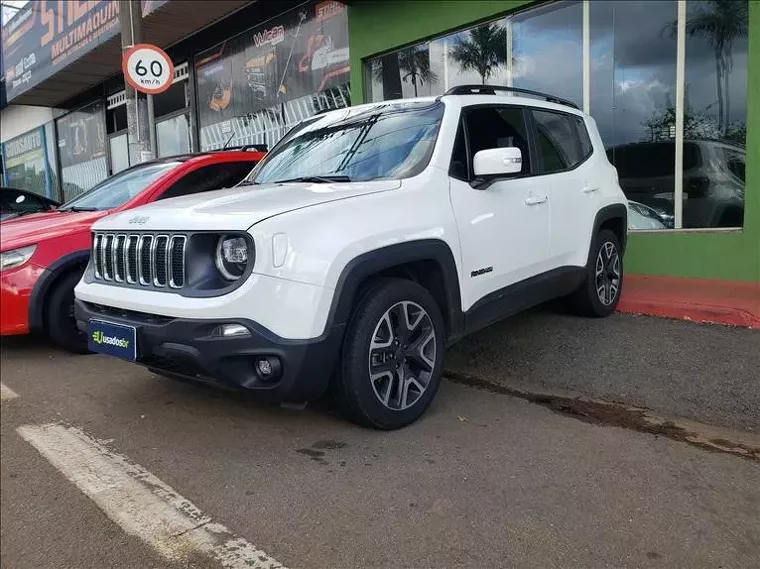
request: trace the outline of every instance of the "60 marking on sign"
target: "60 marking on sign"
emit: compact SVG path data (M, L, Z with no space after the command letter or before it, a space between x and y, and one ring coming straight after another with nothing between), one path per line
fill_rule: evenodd
M164 50L152 44L136 44L123 54L122 69L127 83L140 92L151 94L157 94L166 90L171 86L174 76L174 66L171 60Z

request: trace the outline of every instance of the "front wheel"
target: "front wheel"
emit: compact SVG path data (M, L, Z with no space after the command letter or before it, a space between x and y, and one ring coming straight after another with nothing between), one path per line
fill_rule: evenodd
M623 281L623 260L618 238L612 231L605 229L598 233L593 243L586 272L586 277L580 287L576 290L571 299L577 311L583 315L595 317L604 317L610 315L615 309L620 299Z
M66 275L53 285L48 297L46 305L46 331L51 340L63 348L71 352L82 354L88 353L86 334L78 329L74 313L74 289L83 274L79 271L74 271Z
M401 428L414 422L426 411L437 391L443 366L444 326L439 307L426 289L410 280L388 279L379 282L362 297L350 320L342 353L342 360L334 385L335 397L343 413L356 423L369 427L388 430Z

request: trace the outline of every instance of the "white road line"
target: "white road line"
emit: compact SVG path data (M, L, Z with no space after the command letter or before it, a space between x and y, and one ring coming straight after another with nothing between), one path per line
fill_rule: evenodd
M0 400L4 400L11 399L18 397L18 394L9 388L4 384L0 382Z
M32 445L69 480L102 509L106 515L126 532L143 540L171 561L187 561L199 554L215 559L223 567L233 569L285 569L285 567L244 539L234 535L224 526L215 522L192 503L145 469L111 450L79 429L56 424L20 426L16 432Z

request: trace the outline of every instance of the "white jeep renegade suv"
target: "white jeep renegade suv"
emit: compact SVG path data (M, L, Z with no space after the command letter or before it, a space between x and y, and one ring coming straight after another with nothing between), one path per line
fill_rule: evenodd
M568 102L549 95L493 86L460 86L439 97L385 102L332 111L309 118L292 129L239 187L163 201L103 219L94 225L91 261L76 291L76 314L80 328L88 331L90 349L129 359L162 374L211 382L261 393L279 401L305 402L331 390L346 416L361 424L382 429L402 428L422 415L433 399L440 381L445 346L506 316L552 298L567 296L585 314L604 317L613 311L621 294L628 207L593 120Z

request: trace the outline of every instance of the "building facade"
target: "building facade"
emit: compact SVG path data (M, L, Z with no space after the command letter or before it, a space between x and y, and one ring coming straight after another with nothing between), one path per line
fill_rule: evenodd
M371 101L439 94L456 85L489 83L545 92L572 100L595 119L627 195L652 220L649 229L632 232L626 261L628 273L760 282L760 3L743 0L452 0L430 2L416 0L266 1L221 0L210 2L143 1L144 40L165 48L176 64L174 84L168 91L153 97L155 150L159 156L251 144L273 144L295 123L322 110ZM3 26L3 60L7 106L0 117L4 182L67 200L130 164L118 31L118 2L62 3L36 0Z
M144 40L165 48L175 64L174 82L166 92L148 98L154 114L153 146L157 157L256 144L272 145L295 123L322 110L350 106L347 6L334 0L298 2L286 0L268 3L234 0L205 3L184 0L142 1ZM0 116L4 183L67 201L81 194L111 175L130 166L124 84L120 71L119 2L112 0L84 3L42 1L28 2L3 28L3 61L7 105ZM166 37L174 32L174 42Z
M570 99L594 117L629 198L661 213L663 227L631 234L626 270L635 273L760 282L760 7L760 3L737 0L599 0L549 2L468 0L434 3L399 0L367 1L350 1L349 22L353 103L416 95L436 95L459 83L490 83L542 91Z

